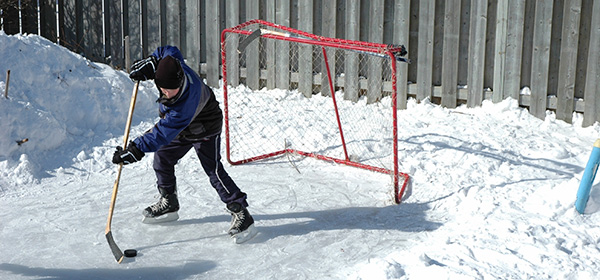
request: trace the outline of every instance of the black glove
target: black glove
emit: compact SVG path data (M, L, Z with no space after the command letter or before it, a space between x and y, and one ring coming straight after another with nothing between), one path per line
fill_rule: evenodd
M115 164L123 163L124 165L136 162L140 160L144 157L145 153L139 150L136 146L134 142L130 141L129 144L125 150L120 146L117 146L115 153L114 151L112 162Z
M154 79L157 66L158 66L158 62L154 56L150 56L146 58L137 61L132 65L131 70L129 77L133 80L140 81L144 81L150 79Z

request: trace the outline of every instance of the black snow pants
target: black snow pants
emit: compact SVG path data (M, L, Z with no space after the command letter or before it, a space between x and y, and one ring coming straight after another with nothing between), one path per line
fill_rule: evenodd
M247 195L241 191L225 170L221 162L220 149L221 138L220 134L208 137L196 141L191 141L177 138L167 145L163 146L159 150L155 152L153 166L156 174L158 187L166 189L171 194L176 188L175 165L193 146L205 172L208 176L212 186L217 192L223 202L227 204L234 202L238 202L247 208L248 204L246 201Z

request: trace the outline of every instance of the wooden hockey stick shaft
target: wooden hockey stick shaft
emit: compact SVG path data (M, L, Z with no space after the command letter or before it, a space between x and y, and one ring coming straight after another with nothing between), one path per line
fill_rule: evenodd
M114 209L116 201L117 195L123 164L121 162L118 166L118 170L116 179L114 183L113 188L107 223L105 231L105 235L106 237L112 252L117 262L121 263L124 257L123 253L119 248L114 240L111 230L111 226ZM128 141L132 118L137 96L139 84L139 80L135 84L133 91L129 109L124 136L124 140L123 149L127 149L126 148Z

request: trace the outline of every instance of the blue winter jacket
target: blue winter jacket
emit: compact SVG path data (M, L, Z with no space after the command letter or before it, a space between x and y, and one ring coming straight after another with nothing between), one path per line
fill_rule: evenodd
M199 76L188 66L184 63L182 54L176 46L166 46L157 48L152 55L159 61L166 56L172 56L180 61L185 75L185 80L181 92L171 99L166 99L159 90L160 98L158 99L161 118L152 129L147 132L133 141L139 150L146 153L156 151L162 146L168 144L177 137L191 141L199 140L208 136L215 135L221 132L222 120L222 113L211 89L203 83Z

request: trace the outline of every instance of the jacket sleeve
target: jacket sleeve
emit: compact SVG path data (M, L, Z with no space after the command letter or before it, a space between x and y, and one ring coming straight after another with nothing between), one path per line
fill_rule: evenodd
M144 152L156 152L160 147L169 143L184 129L188 126L192 119L195 111L195 106L186 106L185 102L183 102L174 108L167 109L165 113L165 117L160 119L151 130L134 140L134 142L139 149Z

